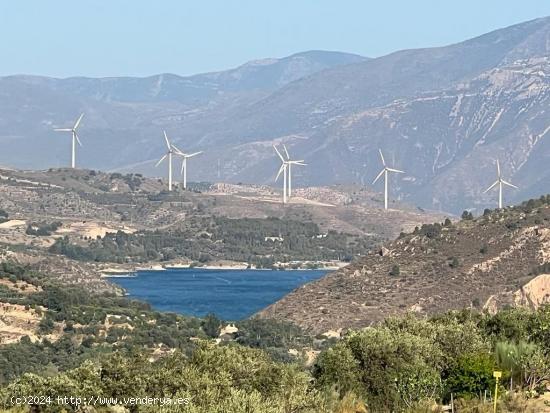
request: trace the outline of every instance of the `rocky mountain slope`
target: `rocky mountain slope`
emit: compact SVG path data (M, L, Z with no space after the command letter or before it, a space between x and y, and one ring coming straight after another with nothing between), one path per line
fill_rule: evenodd
M504 194L508 203L547 193L550 173L546 165L550 156L549 129L550 18L542 18L485 34L479 37L445 47L407 50L374 59L336 53L310 52L283 59L252 62L234 70L185 78L167 74L144 79L51 79L18 76L0 79L0 162L29 168L66 165L69 149L67 137L52 132L53 126L65 126L82 111L86 112L81 134L85 146L80 152L82 166L160 175L153 165L163 152L162 129L166 129L182 149L206 151L190 167L191 180L264 183L272 182L278 166L271 144L285 142L294 157L307 160L309 166L295 171L296 186L353 182L368 185L379 170L378 147L382 148L391 163L408 173L392 178L392 196L421 206L456 212L472 207L480 211L495 204L495 193L481 194L495 178L494 158L500 158L504 176L521 188Z
M455 224L426 225L387 244L378 251L373 251L353 264L301 287L259 313L260 317L290 320L303 327L317 333L353 327L366 327L391 315L411 311L422 314L435 314L446 310L474 307L492 310L509 305L528 305L550 303L550 290L546 290L548 275L538 275L550 271L550 195L537 200L525 203L521 206L488 212L475 220L465 219Z

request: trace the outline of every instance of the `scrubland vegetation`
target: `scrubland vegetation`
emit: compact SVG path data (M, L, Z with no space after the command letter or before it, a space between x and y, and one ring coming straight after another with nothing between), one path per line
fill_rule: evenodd
M503 404L528 406L528 397L534 400L543 393L550 377L550 307L543 307L536 311L510 309L491 315L469 310L450 312L430 318L419 318L413 315L391 318L377 326L348 332L341 340L328 340L322 336L312 337L293 325L269 320L247 320L237 324L239 330L232 339L216 344L212 339L217 336L223 323L214 316L199 319L152 311L147 304L107 295L91 295L75 289L56 285L42 276L15 264L2 263L0 277L40 286L40 291L2 296L2 302L23 305L41 311L42 317L37 334L43 339L34 343L25 336L18 343L0 346L0 401L5 409L11 408L10 399L16 395L70 395L116 397L181 397L190 399L190 404L166 411L213 412L389 412L393 411L416 412L449 402L452 393L459 406L471 406L494 390L493 370L503 370L502 388ZM306 366L300 356L290 356L289 349L311 348L322 351L312 366ZM57 412L60 406L37 406L32 411ZM59 327L63 333L54 341L44 337ZM129 411L156 411L154 406L134 406ZM76 406L65 406L70 412Z

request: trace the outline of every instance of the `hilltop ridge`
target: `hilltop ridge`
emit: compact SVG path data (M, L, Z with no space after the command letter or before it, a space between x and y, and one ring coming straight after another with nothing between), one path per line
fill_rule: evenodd
M112 285L99 278L103 270L116 268L125 271L144 266L175 265L212 266L229 265L275 268L291 266L307 267L343 265L363 251L383 240L441 215L404 204L391 203L392 210L383 212L378 195L359 187L347 186L296 188L290 203L282 205L280 191L269 186L202 183L190 183L187 191L177 185L174 191L167 193L165 181L136 174L105 173L93 170L51 169L43 171L0 170L0 211L8 216L7 220L0 214L0 255L9 254L20 263L48 269L49 273L69 284L78 284L93 290L113 290Z

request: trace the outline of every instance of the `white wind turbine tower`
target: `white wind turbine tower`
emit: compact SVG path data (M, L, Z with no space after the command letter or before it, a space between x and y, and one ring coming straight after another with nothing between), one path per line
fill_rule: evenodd
M193 157L202 153L203 151L196 152L191 154L187 154L183 152L174 145L172 144L171 146L177 155L182 157L183 159L182 160L181 173L183 176L183 188L186 189L187 187L187 159Z
M498 158L496 161L497 169L497 180L488 188L483 192L486 193L498 185L499 189L499 194L498 207L500 210L503 206L502 198L503 189L503 185L505 185L513 188L518 189L518 187L504 180L501 176L501 172Z
M286 162L288 166L287 168L288 170L288 198L290 199L291 195L292 185L292 165L297 165L304 166L308 165L303 161L305 160L291 160L289 154L287 150L286 145L282 144L287 158Z
M282 172L283 174L283 204L286 204L287 200L287 175L288 161L284 158L274 144L273 147L278 155L282 162L282 164L275 179L276 182L281 174Z
M377 175L372 184L374 185L381 176L384 175L384 209L387 210L388 208L388 172L403 173L405 173L403 171L391 168L388 167L385 162L381 149L379 149L379 151L383 167L382 171Z
M73 127L71 128L60 128L54 129L54 131L63 132L71 132L72 134L72 149L71 164L71 168L75 168L76 164L76 143L78 142L79 145L82 146L82 144L77 134L77 129L84 115L84 113L82 113L75 123Z
M166 143L167 149L167 151L161 159L156 163L155 167L158 167L167 157L168 161L168 190L171 191L172 189L172 156L174 152L173 147L170 143L166 133L164 130L164 138Z

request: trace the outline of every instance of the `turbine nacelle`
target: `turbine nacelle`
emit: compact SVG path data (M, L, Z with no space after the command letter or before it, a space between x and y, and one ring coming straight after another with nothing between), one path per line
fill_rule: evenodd
M172 145L175 154L181 157L182 157L182 162L180 174L184 174L184 173L186 166L186 160L202 153L203 153L203 151L199 151L194 153L189 154L185 153L176 147L176 146ZM186 182L184 182L184 187L186 187Z

